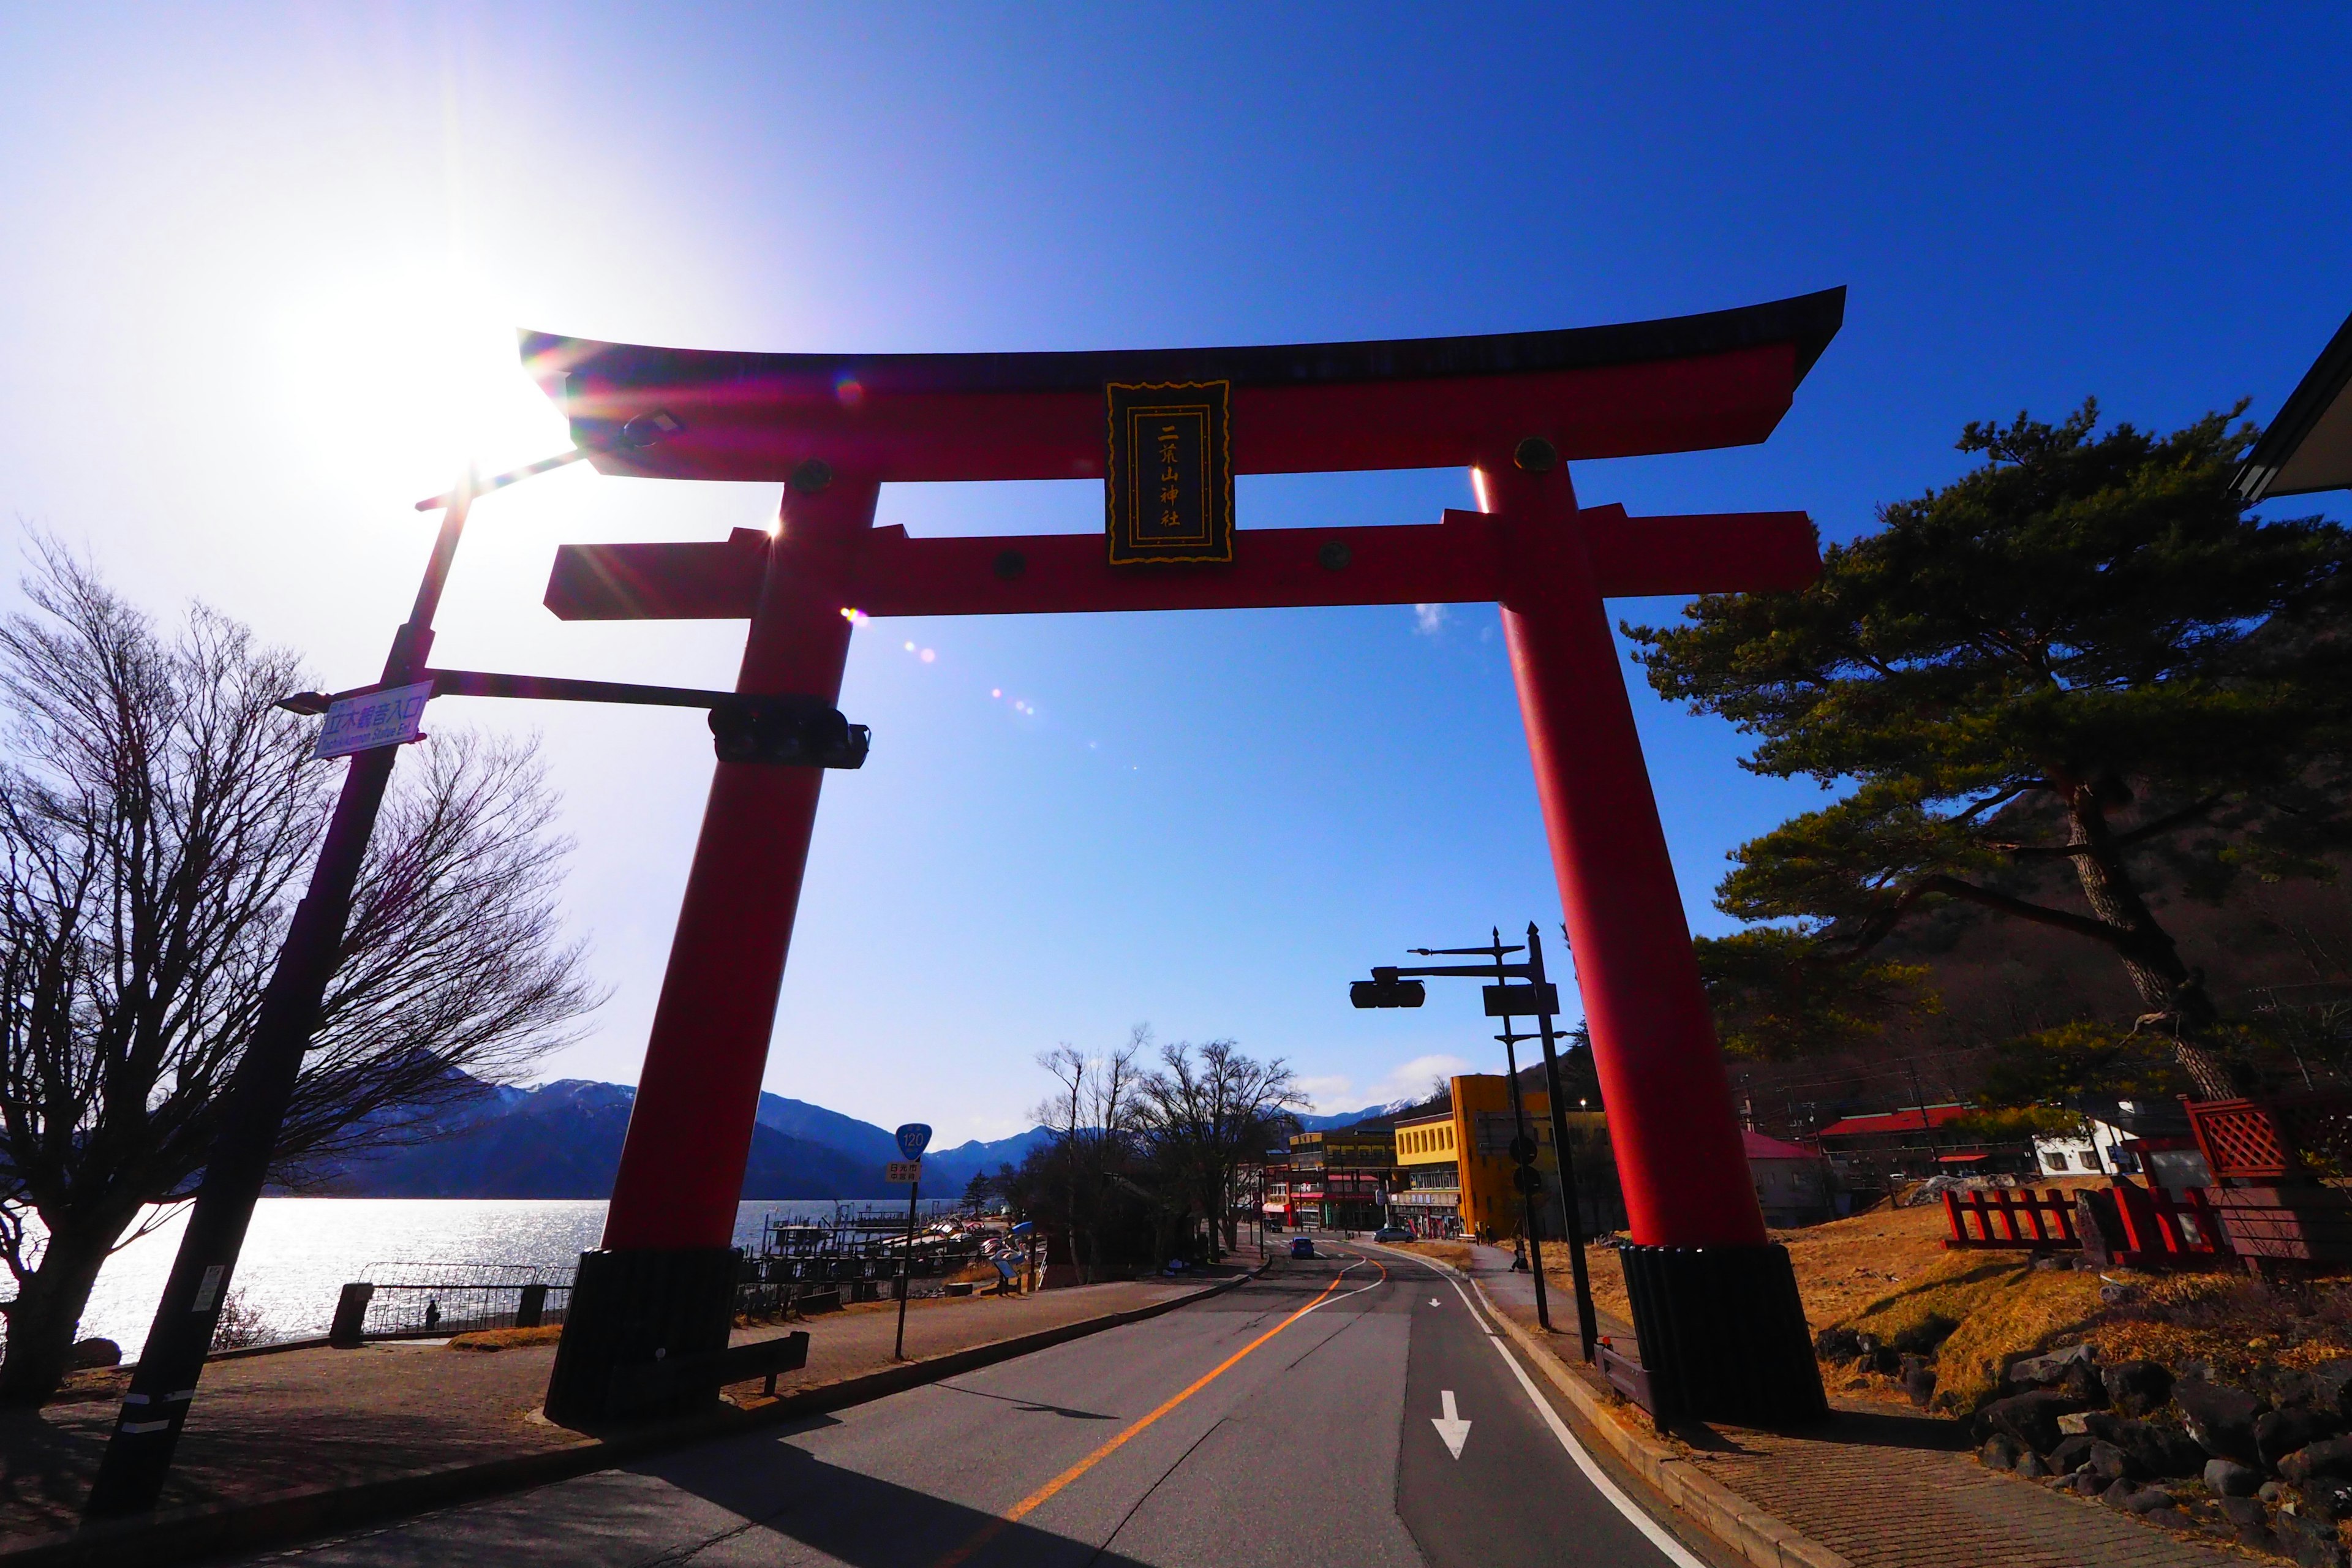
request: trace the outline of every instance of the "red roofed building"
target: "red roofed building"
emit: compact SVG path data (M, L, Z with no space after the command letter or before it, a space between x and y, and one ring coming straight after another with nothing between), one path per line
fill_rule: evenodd
M1744 1152L1768 1225L1780 1229L1822 1222L1836 1216L1829 1163L1815 1150L1749 1131L1742 1131Z
M2032 1171L2031 1145L1988 1147L1982 1141L1947 1130L1951 1123L1971 1113L1972 1106L1952 1102L1843 1118L1821 1130L1815 1138L1850 1190L1878 1186L1892 1178L1920 1179L1933 1174L1967 1175L1999 1170Z

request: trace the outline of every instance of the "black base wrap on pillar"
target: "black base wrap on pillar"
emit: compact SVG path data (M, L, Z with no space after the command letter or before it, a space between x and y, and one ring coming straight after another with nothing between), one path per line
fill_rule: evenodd
M592 1426L608 1418L608 1400L614 1370L669 1357L709 1354L728 1348L740 1266L739 1255L731 1247L719 1248L603 1250L582 1253L544 1404L549 1420L572 1427ZM713 1387L683 1393L675 1411L635 1410L632 1415L677 1414L689 1405L711 1404L718 1393Z
M1661 1423L1688 1418L1763 1426L1791 1425L1823 1417L1829 1411L1789 1255L1782 1246L1684 1247L1622 1244L1619 1247L1641 1359L1657 1407L1652 1413Z

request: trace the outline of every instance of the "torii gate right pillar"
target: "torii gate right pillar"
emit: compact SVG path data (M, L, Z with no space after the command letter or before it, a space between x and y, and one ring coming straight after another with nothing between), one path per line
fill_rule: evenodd
M1826 1413L1826 1405L1788 1253L1769 1240L1754 1194L1723 1064L1614 645L1564 464L1531 474L1499 454L1477 465L1486 510L1508 520L1502 618L1633 1237L1621 1252L1643 1362L1652 1373L1658 1415L1778 1424Z

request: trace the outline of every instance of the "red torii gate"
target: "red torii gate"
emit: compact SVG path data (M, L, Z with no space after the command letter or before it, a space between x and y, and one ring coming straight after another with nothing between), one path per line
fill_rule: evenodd
M1631 518L1617 505L1579 509L1564 461L1754 444L1768 437L1843 320L1843 289L1745 309L1607 327L1454 339L1123 353L856 356L682 351L527 334L524 357L604 473L783 483L780 531L739 530L726 542L563 547L545 602L562 618L744 618L751 626L737 690L837 700L856 610L867 616L1479 602L1499 604L1634 1240L1625 1258L1643 1360L1669 1405L1700 1415L1773 1420L1818 1413L1823 1399L1786 1253L1768 1243L1603 605L1605 597L1797 588L1818 572L1814 535L1803 512ZM718 763L655 1018L600 1251L584 1255L547 1405L559 1420L593 1419L614 1366L722 1347L731 1306L733 1224L822 777L818 767ZM1105 470L1108 384L1230 382L1232 468L1252 473L1470 466L1482 508L1430 525L1243 531L1228 563L1110 565L1101 534L922 539L873 525L879 486L891 481L1099 478ZM622 426L662 412L684 427L652 447L617 440Z

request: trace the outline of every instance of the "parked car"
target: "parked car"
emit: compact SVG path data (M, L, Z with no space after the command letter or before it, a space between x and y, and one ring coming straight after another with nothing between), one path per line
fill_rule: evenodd
M1405 1227L1392 1226L1381 1228L1375 1232L1372 1240L1381 1243L1404 1242L1412 1239L1412 1233Z
M1292 1238L1290 1245L1290 1256L1294 1258L1313 1258L1316 1255L1312 1238L1304 1236Z

